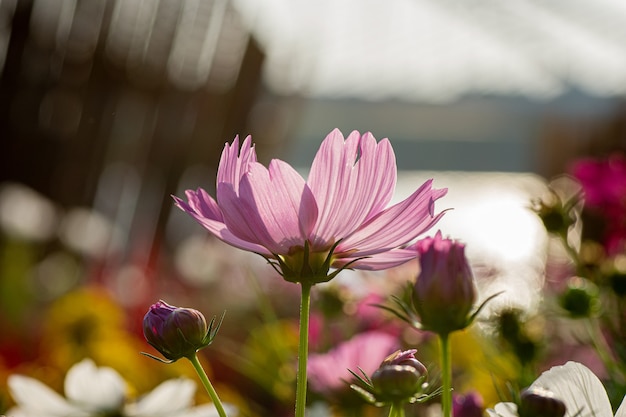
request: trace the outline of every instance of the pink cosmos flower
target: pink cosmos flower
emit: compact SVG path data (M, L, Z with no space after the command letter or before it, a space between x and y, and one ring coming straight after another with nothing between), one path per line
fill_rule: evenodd
M176 204L217 237L230 245L262 255L289 281L313 284L331 279L335 274L328 275L329 267L379 270L396 266L416 257L416 252L404 246L434 225L444 213L435 214L433 202L446 194L447 189L432 189L432 180L427 181L405 200L388 207L394 192L397 174L394 151L386 138L378 143L372 134L353 131L346 139L337 128L326 137L315 157L307 181L288 164L278 159L272 160L267 168L258 162L250 137L245 138L240 150L238 137L224 148L218 168L217 179L216 200L203 189L186 191L187 202L174 196Z
M381 363L398 345L398 339L384 332L372 331L359 334L347 341L340 344L329 352L310 355L308 365L308 375L311 389L319 393L330 394L348 388L346 381L354 379L349 370L355 370L362 369L368 376L379 367Z

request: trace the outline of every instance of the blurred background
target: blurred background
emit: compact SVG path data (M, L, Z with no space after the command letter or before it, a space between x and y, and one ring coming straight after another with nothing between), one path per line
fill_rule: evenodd
M262 260L234 251L208 238L200 226L174 208L170 196L198 186L213 192L217 165L223 145L238 135L252 135L261 161L280 157L306 172L321 141L331 129L370 131L379 139L391 138L400 172L397 200L407 195L427 178L435 177L435 186L451 189L438 208L455 207L439 225L446 234L464 240L483 280L482 294L514 284L517 290L500 301L531 308L544 280L547 236L540 221L528 209L531 199L544 193L546 183L582 156L599 156L626 149L626 4L620 0L493 1L367 0L316 1L252 0L0 0L0 282L0 365L7 373L41 360L41 313L60 299L85 288L104 288L128 319L131 333L140 335L140 320L148 305L159 297L208 309L207 315L238 302L241 310L253 309L256 293L245 295L250 270L276 278ZM225 276L237 277L227 284L217 282ZM275 302L275 309L298 309ZM65 369L79 354L64 359Z

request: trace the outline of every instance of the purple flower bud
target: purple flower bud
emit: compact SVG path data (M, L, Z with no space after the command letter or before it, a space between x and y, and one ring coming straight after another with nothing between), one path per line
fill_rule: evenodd
M403 400L407 401L419 391L421 383L424 379L417 369L409 365L385 365L376 370L371 377L372 384L377 394L377 399L384 400L398 401Z
M408 401L420 391L421 385L427 377L428 373L426 367L419 361L415 357L416 349L411 349L406 351L399 350L393 353L383 360L380 366L371 376L371 381L376 394L376 398L380 401Z
M566 412L566 406L562 401L554 397L553 393L542 388L531 388L524 391L521 395L518 413L520 417L563 417Z
M152 305L144 317L143 324L144 335L148 343L160 352L168 360L175 361L183 357L188 357L207 345L212 341L205 317L198 310L187 308L180 308L169 305L162 300Z
M471 323L471 314L476 298L476 291L472 272L464 252L464 245L451 239L443 239L439 231L434 238L429 237L418 242L416 246L419 253L421 270L417 278L413 293L413 302L420 319L423 328L441 334L448 334L453 331L463 329Z
M402 351L398 350L387 357L381 364L380 368L391 365L405 365L414 367L418 372L421 375L427 376L428 374L427 368L418 360L416 359L414 355L417 351L416 349L411 349L406 351Z

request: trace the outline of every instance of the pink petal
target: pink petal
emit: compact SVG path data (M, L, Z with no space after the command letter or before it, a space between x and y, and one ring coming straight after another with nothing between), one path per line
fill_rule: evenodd
M434 201L448 193L446 189L432 189L432 180L429 180L405 200L387 209L369 221L353 234L342 241L336 249L336 253L357 250L350 255L356 257L383 252L405 244L432 227L442 216L444 212L434 215Z
M308 183L321 210L314 234L314 246L320 246L343 237L353 231L387 205L391 198L395 187L396 179L395 155L388 141L383 139L379 144L369 132L361 137L357 131L351 133L345 141L340 131L336 129L327 136L322 144L313 162Z
M403 248L405 249L399 248L372 255L356 261L349 266L350 269L370 270L374 271L387 269L401 265L417 257L417 252L415 249ZM331 265L336 268L343 266L352 261L359 258L361 256L351 256L338 259Z
M317 207L314 199L304 180L295 170L283 161L272 160L269 170L257 163L251 164L248 173L242 177L238 196L222 183L218 189L218 194L227 227L237 236L245 240L257 243L265 247L274 254L287 254L293 246L303 246L317 218Z
M249 165L257 161L257 158L254 147L251 142L251 137L247 136L239 150L239 136L236 136L231 145L227 143L223 149L218 168L217 177L217 184L223 183L227 183L232 185L236 193L238 193L238 189L241 178L248 170Z
M190 215L199 223L215 236L226 243L241 249L261 254L267 256L271 256L271 253L265 248L258 244L244 240L236 236L227 228L222 219L221 214L213 216L210 210L201 211L215 204L214 200L200 188L197 192L189 190L186 193L190 201L192 201L192 206L176 196L172 196L177 206Z
M199 188L195 191L191 190L187 190L185 194L188 200L188 204L191 209L203 217L223 222L223 217L220 208L213 198L202 188Z

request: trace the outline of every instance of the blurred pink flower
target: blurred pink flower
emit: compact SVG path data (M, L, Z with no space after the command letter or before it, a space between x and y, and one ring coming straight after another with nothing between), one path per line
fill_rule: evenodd
M354 315L354 319L360 331L364 331L375 330L383 332L399 337L404 327L400 321L394 319L384 310L376 305L384 305L387 299L379 293L370 293L357 302L356 311Z
M608 208L623 207L625 202L626 188L626 157L616 154L604 159L595 159L587 158L576 161L573 165L571 171L574 176L581 184L584 190L586 203L591 206L601 208Z
M603 159L595 159L587 158L576 161L571 168L571 173L580 183L583 189L586 207L595 211L604 218L608 225L604 242L610 253L626 240L626 156L615 154Z
M335 129L324 140L313 161L307 182L288 164L280 160L273 159L267 168L258 162L250 137L245 138L240 150L238 137L224 148L217 173L216 200L201 188L186 191L187 202L174 196L176 204L217 237L230 245L262 255L280 269L285 279L292 281L308 280L313 284L333 278L327 274L330 267L341 268L349 264L350 268L379 270L396 266L416 257L416 252L402 247L433 226L443 214L434 212L434 202L446 194L447 189L432 189L432 179L426 182L405 200L389 207L396 183L396 166L394 152L387 138L379 142L369 133L360 134L354 130L345 140L340 130Z
M335 348L325 353L309 355L308 376L311 389L319 393L326 394L342 390L347 387L346 381L350 381L354 378L348 369L358 372L360 367L368 376L377 369L385 358L396 349L399 343L397 338L385 333L373 331L360 334L347 341L340 344Z

